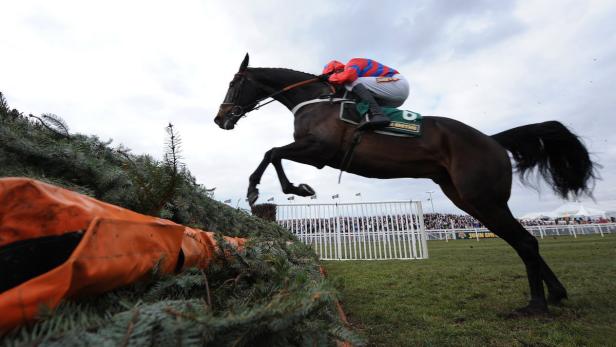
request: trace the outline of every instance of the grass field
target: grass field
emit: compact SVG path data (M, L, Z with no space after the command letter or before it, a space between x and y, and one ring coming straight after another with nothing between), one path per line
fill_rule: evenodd
M499 239L487 240L429 241L430 259L407 261L355 261L323 262L330 277L342 294L343 306L353 326L373 346L616 346L616 235L612 234L603 238L596 236L550 238L539 241L541 253L568 290L570 298L560 307L550 306L550 314L538 317L509 318L508 314L527 303L528 285L523 264L512 248Z

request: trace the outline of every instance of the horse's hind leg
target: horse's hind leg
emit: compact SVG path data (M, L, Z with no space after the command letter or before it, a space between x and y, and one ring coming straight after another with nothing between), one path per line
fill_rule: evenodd
M551 269L547 264L544 259L540 257L541 258L542 268L541 267L542 276L548 288L548 304L558 305L562 300L567 298L567 292L564 286L558 279Z
M460 208L476 218L511 245L522 259L526 267L531 294L531 300L528 306L520 311L524 313L530 313L545 312L547 309L542 280L546 282L550 296L550 302L555 303L566 297L566 290L539 254L537 240L525 230L511 214L505 203L495 205L491 202L504 199L485 199L486 195L480 199L475 195L475 199L471 198L464 199L447 176L434 181L439 184L446 195Z
M547 287L549 295L548 301L552 304L558 304L563 299L567 298L567 293L565 288L544 260L540 255L537 239L526 230L513 216L505 203L498 204L482 199L482 203L469 203L473 215L489 229L504 240L514 248L525 264L531 293L531 300L526 311L540 310L544 310L545 306L545 296L542 281L544 281Z
M503 239L513 247L521 258L525 265L530 289L531 298L528 306L520 310L521 313L538 313L547 311L547 304L544 291L543 282L543 270L545 263L542 259L539 253L538 242L534 236L527 232L511 214L506 205L500 205L493 206L484 205L482 206L475 206L479 212L480 221L489 229Z

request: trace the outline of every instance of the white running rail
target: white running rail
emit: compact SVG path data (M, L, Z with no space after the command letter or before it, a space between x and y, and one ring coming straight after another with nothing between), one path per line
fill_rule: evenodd
M556 236L571 236L576 238L581 235L601 235L602 238L607 234L611 234L616 233L616 223L594 223L590 224L573 224L525 226L526 230L537 238L542 238ZM485 228L456 228L452 229L439 229L427 230L427 234L428 240L440 240L475 239L478 241L483 238L491 238L498 237Z
M425 231L421 201L393 201L386 202L349 203L331 204L293 204L277 205L276 219L279 224L293 233L298 239L312 247L322 260L375 260L398 259L428 259L427 236Z

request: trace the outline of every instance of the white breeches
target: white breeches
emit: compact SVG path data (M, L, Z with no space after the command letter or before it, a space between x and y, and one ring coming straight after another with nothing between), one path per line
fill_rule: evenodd
M360 83L364 85L367 89L373 93L381 106L398 107L402 105L409 96L409 84L405 77L399 73L390 78L376 77L360 77L356 80L345 85L347 90L352 91L354 86Z

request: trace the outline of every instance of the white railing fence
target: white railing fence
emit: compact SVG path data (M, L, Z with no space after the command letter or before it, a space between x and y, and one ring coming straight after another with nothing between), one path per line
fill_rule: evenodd
M580 224L558 225L525 226L525 229L534 236L541 239L552 236L568 236L577 237L581 235L601 235L602 237L606 234L616 233L616 223L596 223L591 224ZM440 229L428 230L426 232L428 240L440 240L475 239L478 241L483 238L495 238L497 236L485 228L459 228L455 229Z
M322 260L373 260L396 259L423 259L428 258L427 240L424 224L421 202L417 201L393 201L389 202L343 203L337 204L293 204L277 205L276 216L277 223L291 231L303 242L311 246Z

